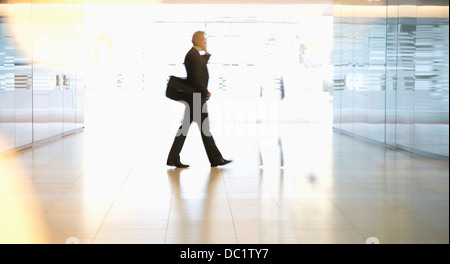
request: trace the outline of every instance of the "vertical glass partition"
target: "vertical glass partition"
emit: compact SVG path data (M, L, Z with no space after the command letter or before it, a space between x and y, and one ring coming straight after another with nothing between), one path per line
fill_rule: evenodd
M5 12L2 5L0 13L0 143L1 141L0 151L5 151L14 148L15 144L15 138L14 111L13 111L15 103L14 92L14 47L12 35L7 29L8 21L5 16Z
M448 14L449 8L447 1L394 0L383 1L344 0L334 2L334 92L334 128L338 131L367 139L375 142L415 153L447 159L449 155L448 127L449 115L448 47L449 41Z
M14 63L15 67L14 76L14 93L15 103L14 107L15 111L15 145L18 147L27 147L33 142L32 133L32 78L32 42L31 21L30 17L31 11L31 3L27 3L16 7L18 15L15 17L14 26L16 28L15 33L15 42Z
M396 145L408 151L412 151L412 145L414 136L413 131L414 120L415 118L414 110L415 92L415 69L416 63L415 56L416 20L416 1L400 0L398 7L398 38L397 55L398 59L397 64L397 70L396 105Z
M0 142L0 152L28 147L32 142L32 57L31 12L31 1L22 1L21 5L10 5L0 2Z
M399 34L398 33L399 28L398 11L398 4L399 0L391 0L387 6L386 33L386 92L385 96L386 112L385 143L389 146L395 147L396 141L396 120L397 92L396 94L397 86L397 66L398 58L397 54Z
M440 8L435 11L428 1L419 0L417 4L416 13L417 20L416 24L415 41L415 72L414 109L415 117L414 124L412 128L414 137L412 145L415 150L426 152L444 154L448 156L449 146L448 135L449 125L449 46L448 1L441 1L443 5L447 5L447 8Z
M53 2L36 0L7 1L1 0L0 6L0 153L19 150L29 147L38 142L62 136L83 127L84 88L82 84L82 66L84 62L84 51L82 26L83 22L83 6L82 2L64 1Z

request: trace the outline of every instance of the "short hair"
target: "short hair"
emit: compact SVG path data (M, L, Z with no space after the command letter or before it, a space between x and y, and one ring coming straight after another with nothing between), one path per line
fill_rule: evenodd
M192 43L195 44L200 38L202 35L204 38L205 32L203 31L197 31L193 34L192 39Z

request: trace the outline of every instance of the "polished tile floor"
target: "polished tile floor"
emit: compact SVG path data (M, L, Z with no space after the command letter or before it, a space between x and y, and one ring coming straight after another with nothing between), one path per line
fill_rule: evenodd
M445 161L427 159L365 143L344 135L334 133L330 127L318 124L280 125L276 136L263 138L247 133L217 133L216 140L225 157L234 159L234 163L222 168L210 168L198 132L192 129L182 153L182 161L191 165L190 169L175 169L165 166L166 155L171 143L173 128L159 130L146 124L123 125L104 124L85 128L84 131L2 159L1 212L0 242L39 243L307 243L365 243L367 238L376 237L382 243L449 243L449 163ZM221 131L218 125L213 131Z

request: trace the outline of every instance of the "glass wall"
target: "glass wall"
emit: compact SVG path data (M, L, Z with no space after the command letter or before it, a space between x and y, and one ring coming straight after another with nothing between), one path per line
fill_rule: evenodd
M448 1L392 0L382 1L350 0L348 1L334 1L334 86L333 90L334 100L334 128L339 131L393 147L416 153L446 158L449 156L448 126L449 122L449 54Z
M83 44L83 4L74 4L70 1L63 1L59 4L47 4L43 1L29 1L0 1L0 153L18 150L32 146L36 142L71 133L83 126L84 89L82 80Z
M280 102L280 122L313 122L312 119L322 117L325 107L319 108L311 98L317 99L327 107L325 112L329 113L329 85L332 81L331 59L333 40L332 36L333 20L330 10L332 5L173 5L127 4L85 4L85 36L89 49L89 74L86 79L87 103L87 126L105 122L159 122L164 125L168 124L167 117L153 114L161 111L169 113L181 105L165 98L165 90L168 76L173 75L184 77L186 72L183 62L186 54L192 46L192 33L200 29L206 31L209 51L212 55L208 63L209 77L208 89L215 95L208 107L214 118L211 122L219 126L224 123L240 126L246 122L256 123L257 114L261 114L261 119L267 118L269 110L256 112L258 107L272 101ZM300 116L312 111L308 120ZM310 104L320 111L306 109Z

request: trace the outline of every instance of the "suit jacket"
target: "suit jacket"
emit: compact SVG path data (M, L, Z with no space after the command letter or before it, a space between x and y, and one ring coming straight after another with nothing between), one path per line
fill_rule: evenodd
M207 65L211 54L200 55L198 51L193 47L188 51L185 57L185 61L184 62L187 74L187 79L190 84L196 89L196 91L202 93L202 98L206 98L209 92L207 88L208 87L209 75Z

